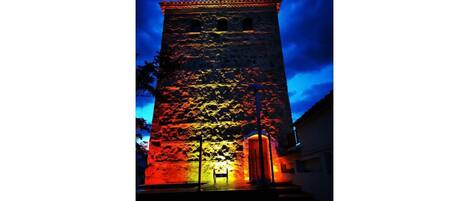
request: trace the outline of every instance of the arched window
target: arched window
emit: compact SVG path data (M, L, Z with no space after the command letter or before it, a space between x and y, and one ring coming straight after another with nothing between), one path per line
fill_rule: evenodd
M253 30L253 26L252 19L250 18L245 18L242 22L243 27L243 31L252 30Z
M219 19L217 25L217 30L220 31L227 31L228 27L228 23L227 19L221 18L223 19Z
M190 30L192 32L199 32L201 31L201 27L202 23L198 20L192 20Z

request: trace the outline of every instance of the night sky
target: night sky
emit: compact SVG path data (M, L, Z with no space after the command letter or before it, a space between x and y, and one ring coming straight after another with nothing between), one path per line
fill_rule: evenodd
M293 119L294 120L298 119L301 115L331 90L333 86L333 35L332 12L332 0L283 0L279 14L279 18L283 52L286 70L288 87ZM160 48L163 21L163 17L158 4L159 0L137 0L136 44L137 60L137 65L143 64L145 60L149 62ZM137 102L136 115L145 119L150 124L153 112L154 99L150 97L137 96Z

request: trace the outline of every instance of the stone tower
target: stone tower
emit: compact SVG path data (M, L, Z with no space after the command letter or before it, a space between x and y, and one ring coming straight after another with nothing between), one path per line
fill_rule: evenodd
M286 162L280 154L292 129L292 122L285 75L277 15L282 0L175 0L167 1L163 0L160 4L164 17L164 23L162 43L162 52L168 52L170 59L180 65L170 69L168 75L158 80L158 94L156 99L145 180L146 184L192 183L198 181L199 169L199 136L203 139L202 147L201 180L205 183L214 183L213 173L228 173L228 184L245 184L259 179L259 149L256 129L255 96L249 85L256 84L266 87L261 92L261 115L263 132L264 168L267 179L272 179L272 168L274 172L275 183L289 180L289 174L285 172ZM271 147L268 147L268 135L271 135ZM218 178L220 183L225 183L225 178Z

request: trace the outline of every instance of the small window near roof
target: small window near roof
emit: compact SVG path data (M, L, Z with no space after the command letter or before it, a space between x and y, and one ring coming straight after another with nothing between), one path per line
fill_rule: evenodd
M192 20L191 24L191 28L190 31L193 32L200 32L201 30L201 22L198 20Z
M224 19L219 19L217 25L217 31L227 31L228 26L228 22L227 19L222 18Z
M243 27L243 31L253 30L253 26L252 19L250 18L245 18L242 23Z

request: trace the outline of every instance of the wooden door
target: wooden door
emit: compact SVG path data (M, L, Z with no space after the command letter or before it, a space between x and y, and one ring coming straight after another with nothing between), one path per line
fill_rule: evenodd
M249 139L249 157L248 155L249 163L249 174L250 182L253 183L260 181L261 177L261 169L259 153L259 143L257 138L252 138L254 139ZM264 168L264 172L266 181L270 182L270 167L268 149L268 142L266 139L262 139L263 150Z

